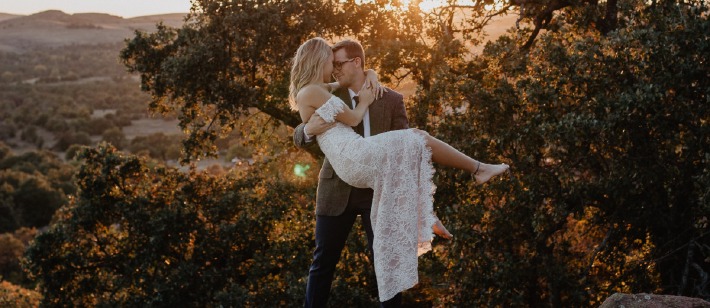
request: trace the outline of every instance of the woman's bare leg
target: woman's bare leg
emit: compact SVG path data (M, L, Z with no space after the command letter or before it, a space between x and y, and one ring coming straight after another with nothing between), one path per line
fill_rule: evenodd
M437 163L447 166L465 170L473 174L478 184L484 183L491 178L504 172L510 168L507 164L501 164L493 165L480 162L462 153L448 144L430 135L426 132L418 129L413 130L425 137L426 145L432 150L432 160ZM433 233L446 239L452 239L453 235L445 228L441 221L438 218L432 227Z
M499 164L495 165L483 163L472 158L462 153L448 144L436 138L421 130L415 129L415 131L421 134L425 137L426 143L432 150L432 160L437 163L447 166L465 170L473 174L478 184L484 183L491 178L504 172L510 167L506 164Z

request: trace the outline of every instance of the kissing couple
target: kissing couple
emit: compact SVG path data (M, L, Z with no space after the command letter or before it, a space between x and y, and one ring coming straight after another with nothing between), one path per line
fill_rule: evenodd
M382 307L398 307L401 302L401 293L418 283L418 256L430 250L434 233L445 238L452 237L433 212L433 196L435 189L432 179L434 172L432 162L470 172L478 185L510 169L507 164L486 164L467 156L446 143L417 128L409 128L402 95L379 85L375 71L365 69L365 55L362 47L357 41L345 40L331 46L324 39L316 37L305 42L298 48L292 62L289 92L289 102L292 109L298 111L304 123L297 127L294 134L294 143L301 148L317 145L325 155L317 189L315 238L316 246L308 278L305 307L324 307L327 302L336 265L356 217L360 214L368 239L368 247L372 253L379 297Z

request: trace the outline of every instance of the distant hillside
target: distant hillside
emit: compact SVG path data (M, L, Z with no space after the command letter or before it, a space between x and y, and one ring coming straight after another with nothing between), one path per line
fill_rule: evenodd
M26 16L22 16L0 13L0 51L19 52L47 47L56 47L70 45L87 45L113 43L120 42L127 38L131 38L135 30L152 31L157 23L162 22L171 27L181 27L186 14L172 14L138 17L127 19L107 14L91 13L69 14L55 10L50 10Z
M0 13L0 21L2 21L18 17L20 17L20 15L16 15L4 13Z

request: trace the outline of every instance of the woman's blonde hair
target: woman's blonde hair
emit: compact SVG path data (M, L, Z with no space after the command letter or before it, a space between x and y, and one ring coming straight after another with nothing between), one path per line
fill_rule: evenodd
M292 61L292 66L290 78L289 95L289 102L293 110L298 110L296 103L296 96L300 90L308 84L317 79L322 79L323 69L331 53L331 48L325 40L319 37L308 40L299 47Z

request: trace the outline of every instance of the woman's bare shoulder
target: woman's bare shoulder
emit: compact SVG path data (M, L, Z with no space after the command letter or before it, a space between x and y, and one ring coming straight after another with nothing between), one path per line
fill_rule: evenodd
M318 107L324 103L333 95L327 91L324 87L317 85L307 85L298 92L296 98L296 102L299 106L303 106Z

